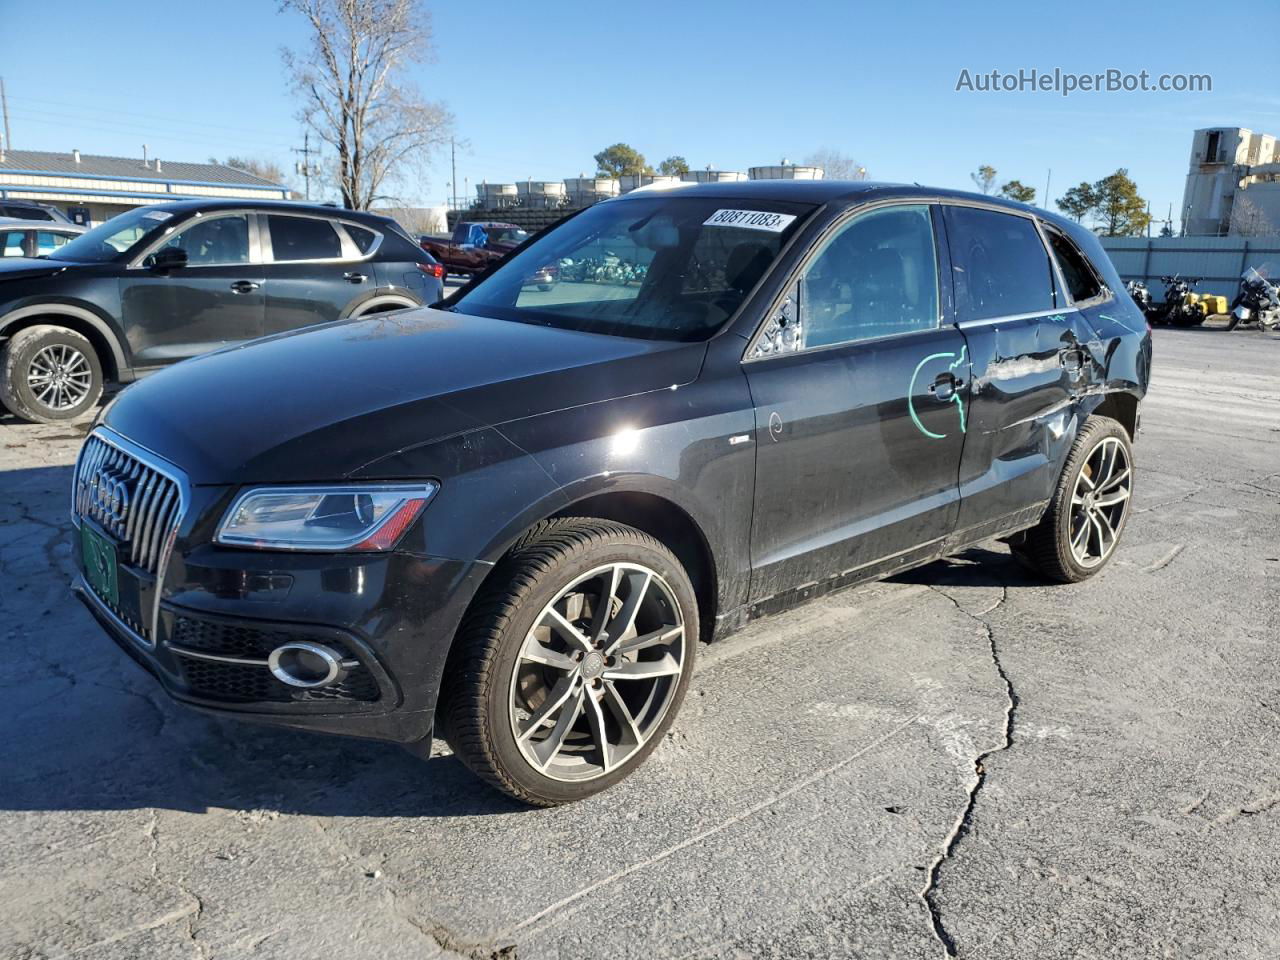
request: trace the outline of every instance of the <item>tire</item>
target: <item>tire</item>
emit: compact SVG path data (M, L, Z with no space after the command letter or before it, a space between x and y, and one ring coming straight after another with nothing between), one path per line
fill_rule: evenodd
M1029 530L1012 552L1024 565L1052 581L1064 583L1080 582L1098 573L1113 557L1129 514L1132 497L1134 472L1130 438L1122 425L1111 418L1094 416L1085 421L1067 457L1050 505L1038 525ZM1111 470L1107 470L1107 456L1123 456L1123 461L1111 460ZM1089 490L1090 477L1098 479L1093 490Z
M522 538L502 560L463 621L445 671L439 712L448 744L462 762L488 784L515 799L534 806L551 806L586 798L612 786L633 772L657 746L679 710L692 674L699 631L697 602L690 579L674 555L653 537L622 524L587 518L564 518L541 523ZM549 626L559 614L571 622L587 645L579 648L562 626ZM607 583L611 592L608 617L598 619L599 601ZM626 627L629 601L636 596L636 611ZM589 642L601 635L602 650Z
M102 393L104 382L102 366L94 348L86 337L68 328L52 325L38 325L21 330L12 336L0 353L0 402L17 416L36 423L57 423L76 419L94 408Z

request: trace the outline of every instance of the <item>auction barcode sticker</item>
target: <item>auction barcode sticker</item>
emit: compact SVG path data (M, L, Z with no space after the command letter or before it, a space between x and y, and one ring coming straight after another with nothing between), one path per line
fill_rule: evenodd
M796 219L795 215L750 210L728 209L719 209L704 221L704 226L716 226L760 230L771 232L782 232Z

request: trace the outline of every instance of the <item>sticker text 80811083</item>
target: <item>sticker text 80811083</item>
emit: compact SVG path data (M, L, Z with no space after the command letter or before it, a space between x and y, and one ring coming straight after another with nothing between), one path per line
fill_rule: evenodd
M796 219L795 215L750 210L728 209L719 209L704 221L704 226L716 226L760 230L771 232L781 232Z

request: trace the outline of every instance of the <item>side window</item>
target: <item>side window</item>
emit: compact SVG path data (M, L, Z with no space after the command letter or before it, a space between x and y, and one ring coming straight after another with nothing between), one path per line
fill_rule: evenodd
M1050 311L1056 308L1055 282L1048 254L1033 222L1030 218L970 207L952 206L946 208L948 237L952 258L959 320L977 320Z
M37 253L43 255L50 253L70 241L73 237L67 234L48 231L38 231L36 235Z
M179 248L187 251L188 265L193 266L245 263L249 262L249 237L247 216L242 214L197 219L172 237L162 248Z
M800 296L800 323L805 348L817 347L935 328L939 323L937 271L933 229L928 205L901 205L872 211L856 218L836 234L804 272Z
M376 233L370 230L347 223L343 226L357 248L362 255L368 254L373 247L377 237Z
M24 232L20 231L9 231L0 235L3 240L3 248L2 253L3 257L21 257L25 256L23 245L24 237Z
M1085 257L1071 240L1057 230L1050 228L1047 231L1053 253L1056 258L1072 298L1076 302L1089 300L1100 295L1102 291L1102 285L1092 267Z
M267 216L274 260L278 262L327 259L340 259L342 255L340 238L330 222L322 219L277 215Z

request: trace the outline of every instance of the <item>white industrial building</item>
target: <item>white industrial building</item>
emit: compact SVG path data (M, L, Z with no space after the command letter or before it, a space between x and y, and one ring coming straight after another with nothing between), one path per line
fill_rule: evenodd
M1237 127L1216 127L1195 130L1182 208L1183 234L1190 236L1266 236L1280 233L1280 147L1275 136Z
M65 153L0 149L0 198L33 200L57 206L79 223L97 223L137 206L174 200L198 198L267 199L289 199L288 188L224 164L177 162L150 157L126 158L82 154L77 149Z

